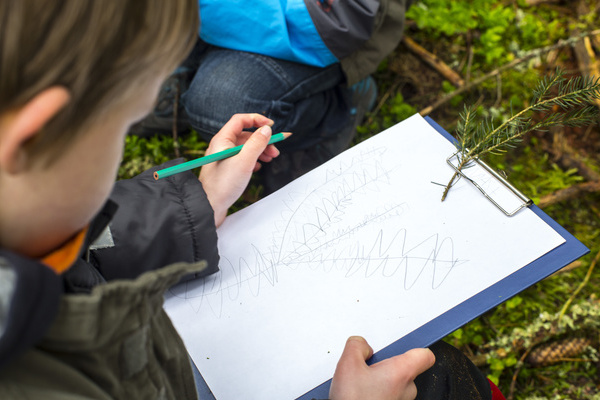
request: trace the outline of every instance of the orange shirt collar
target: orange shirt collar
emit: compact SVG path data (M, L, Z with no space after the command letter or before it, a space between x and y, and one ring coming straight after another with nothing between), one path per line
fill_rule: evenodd
M48 266L58 274L61 274L71 267L80 254L88 229L88 226L79 232L71 239L62 246L41 259L41 262Z

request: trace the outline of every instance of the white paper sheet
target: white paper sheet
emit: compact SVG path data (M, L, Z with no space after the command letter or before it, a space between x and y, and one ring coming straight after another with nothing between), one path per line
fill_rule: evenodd
M439 201L444 188L431 182L447 184L453 172L445 161L456 149L420 116L416 115L358 145L257 203L229 217L219 230L220 272L206 279L182 284L171 291L165 306L199 370L217 399L294 399L331 378L347 337L353 335L364 335L376 352L514 272L564 242L563 238L527 208L512 217L505 216L475 188L463 179L454 186L444 202Z

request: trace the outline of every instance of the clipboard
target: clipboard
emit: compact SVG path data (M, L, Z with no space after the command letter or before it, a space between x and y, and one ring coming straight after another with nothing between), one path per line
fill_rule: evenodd
M566 241L562 244L530 263L452 308L375 353L368 363L372 364L402 353L412 348L419 347L426 347L440 340L452 332L532 285L552 274L578 258L588 253L589 249L530 201L524 200L525 206L546 223ZM305 400L327 398L331 381L329 380L309 391L296 399ZM201 399L216 399L213 395L193 362L192 363ZM454 142L454 138L434 121L430 117L425 117L426 122L449 141Z
M588 253L589 249L529 200L524 200L524 204L562 236L566 242L509 276L438 317L385 348L374 354L368 364L372 364L405 352L413 348L426 347L440 340L462 326L514 296L529 287L554 273L570 263ZM311 391L298 398L298 400L309 400L315 398L327 398L331 380L315 388ZM443 136L451 142L455 142L455 138L446 131L429 116L424 119ZM521 209L512 212L513 215ZM505 214L506 211L499 207Z

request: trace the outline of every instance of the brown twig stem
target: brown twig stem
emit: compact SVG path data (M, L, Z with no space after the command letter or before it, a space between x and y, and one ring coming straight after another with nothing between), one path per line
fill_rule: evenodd
M584 33L575 37L559 41L557 44L533 50L525 55L497 68L485 75L474 80L452 92L442 97L431 105L423 109L418 113L422 116L426 116L439 107L458 95L470 90L479 85L488 79L496 76L502 72L511 68L530 59L553 50L568 46L573 44L585 37L599 35L600 33L600 29L598 29L593 31Z
M574 299L583 288L589 281L592 273L597 263L600 259L600 250L591 263L589 268L584 279L563 306L559 314L558 321L559 325L562 318L571 304Z

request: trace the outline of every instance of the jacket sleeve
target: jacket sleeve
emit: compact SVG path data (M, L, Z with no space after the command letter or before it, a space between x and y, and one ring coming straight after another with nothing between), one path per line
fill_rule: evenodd
M380 6L381 0L349 0L345 1L333 0L304 0L305 5L320 37L331 52L340 60L346 57L357 49L371 37Z
M365 42L350 55L341 60L342 68L346 76L348 87L358 82L374 72L385 57L392 53L399 44L401 40L403 33L405 21L405 13L414 0L380 0L380 6L373 30L373 32L368 41Z
M117 182L110 198L117 203L119 207L107 229L91 247L90 260L106 279L134 278L146 271L158 268L177 262L195 263L205 260L208 267L194 277L204 276L218 271L218 260L217 237L213 212L200 182L192 172L179 173L167 178L155 180L153 176L154 171L179 163L183 160L176 160L151 169L131 179Z

